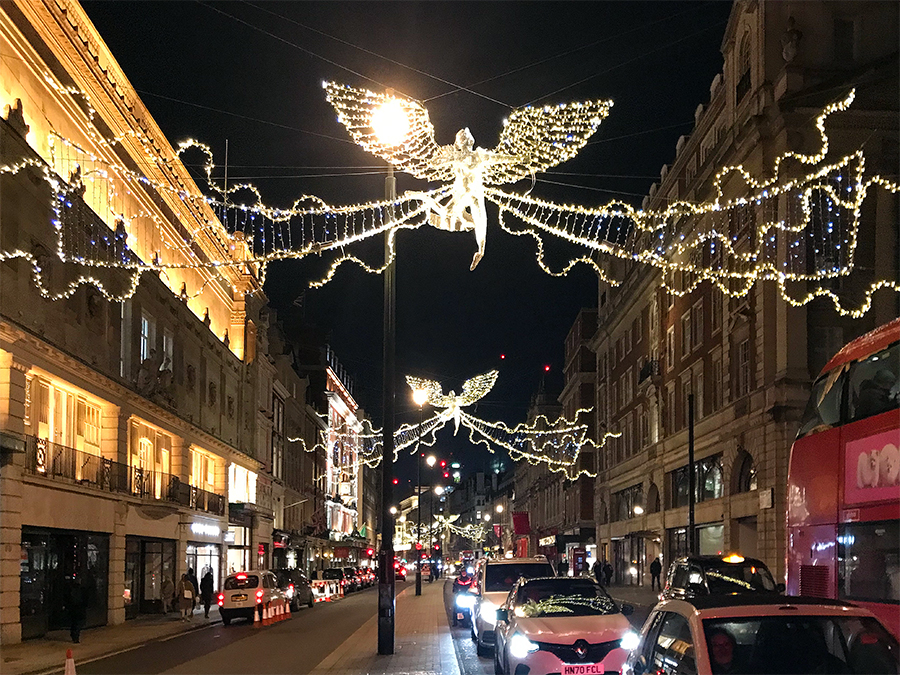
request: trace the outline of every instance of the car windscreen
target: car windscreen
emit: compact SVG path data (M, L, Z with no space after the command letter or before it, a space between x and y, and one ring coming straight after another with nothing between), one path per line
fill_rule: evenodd
M485 569L485 592L492 592L509 591L520 577L531 578L540 577L555 576L555 572L549 563L503 563L494 565L488 564Z
M600 586L585 580L563 579L535 580L521 585L517 591L514 610L518 617L585 616L617 614L619 610L615 603Z
M721 594L751 592L759 591L766 592L775 592L776 584L767 568L745 562L741 563L724 563L720 565L710 564L704 564L705 575L710 594Z
M236 590L257 588L259 584L259 578L255 575L248 575L244 576L231 576L226 579L224 586L224 590Z
M900 660L898 643L875 618L836 615L832 616L767 616L704 620L703 625L713 673L722 672L797 675L813 673L828 673L867 674L900 672Z
M284 569L286 570L276 570L275 573L279 587L285 587L295 582L294 581L293 576L291 570Z
M339 569L326 569L322 571L322 579L343 579L343 571Z

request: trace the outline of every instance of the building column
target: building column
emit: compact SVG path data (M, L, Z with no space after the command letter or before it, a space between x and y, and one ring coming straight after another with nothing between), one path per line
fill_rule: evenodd
M115 625L125 623L125 606L124 599L125 577L126 531L126 522L129 505L121 501L115 505L113 530L109 539L108 603L108 625Z
M3 497L0 503L0 591L0 643L8 644L21 642L20 604L22 508L22 474L24 466L24 454L16 452L4 453L2 459L3 467L0 476L0 493ZM0 349L0 429L14 435L24 437L26 366L18 362L11 352Z

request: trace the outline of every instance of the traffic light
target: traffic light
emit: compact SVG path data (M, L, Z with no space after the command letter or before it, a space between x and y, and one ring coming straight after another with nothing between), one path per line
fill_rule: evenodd
M433 549L436 551L439 551L440 549L440 544L437 544L437 543L433 545Z
M374 549L370 547L371 548L367 548L366 552L367 556L371 558L372 557L374 556Z
M448 472L444 472L443 475L444 478L449 478L449 474Z
M416 550L422 550L423 547L421 543L419 542L418 541L415 545Z
M441 468L445 468L447 466L447 462L443 460L440 463Z
M393 484L396 485L399 483L399 479L398 478L394 478L393 480Z

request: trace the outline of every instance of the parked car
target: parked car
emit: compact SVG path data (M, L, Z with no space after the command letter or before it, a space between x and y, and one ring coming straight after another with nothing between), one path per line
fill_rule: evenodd
M301 570L294 568L281 568L273 570L278 580L279 586L284 592L288 600L292 611L298 611L302 605L306 605L311 608L315 604L314 594L309 581Z
M347 581L348 591L356 591L362 588L360 579L354 567L344 567L343 570Z
M339 583L343 593L347 594L354 590L354 583L346 577L348 576L342 568L329 568L321 571L321 578L327 580L333 580Z
M223 589L217 596L219 611L224 625L228 626L233 618L242 617L253 623L255 613L261 612L263 608L271 608L287 604L287 599L284 592L280 587L275 574L267 569L228 574L223 584Z
M638 644L628 657L622 671L623 675L694 673L698 675L714 675L718 673L740 673L798 675L817 673L856 675L900 672L900 644L869 611L851 604L828 599L784 596L772 593L709 595L686 600L663 600L653 609L643 627Z
M531 675L545 675L551 673L596 673L619 672L631 648L637 644L639 637L626 617L634 611L630 605L618 606L602 587L589 578L569 577L550 577L519 580L497 613L494 653L494 670L495 674L527 672Z
M677 559L671 563L663 590L660 595L660 599L686 599L706 595L725 595L745 593L783 593L785 589L784 584L776 584L767 566L760 560L732 554L725 556L688 556Z
M475 571L474 585L476 597L475 602L471 610L471 635L476 644L476 650L479 656L488 656L494 643L494 629L496 622L496 612L506 599L513 587L520 578L552 577L556 576L554 569L545 556L529 558L483 559L479 561Z

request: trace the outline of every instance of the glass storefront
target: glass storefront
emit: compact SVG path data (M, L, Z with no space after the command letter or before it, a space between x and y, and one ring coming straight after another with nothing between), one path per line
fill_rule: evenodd
M20 617L23 639L39 637L50 631L68 628L70 624L66 603L69 587L74 577L80 577L85 587L87 604L85 627L101 626L107 624L109 545L109 535L89 532L58 530L22 526L20 566Z
M250 536L248 528L236 525L230 525L228 531L225 536L225 540L227 544L226 561L226 574L230 574L234 572L250 570Z
M163 612L162 593L162 586L164 578L171 578L175 584L175 542L170 540L152 539L128 536L126 540L124 600L126 619L131 619L142 613L159 613Z
M188 542L186 560L186 569L193 569L197 577L198 581L202 580L208 570L212 571L214 581L213 588L220 589L220 568L221 546L214 544L206 544L195 542Z

